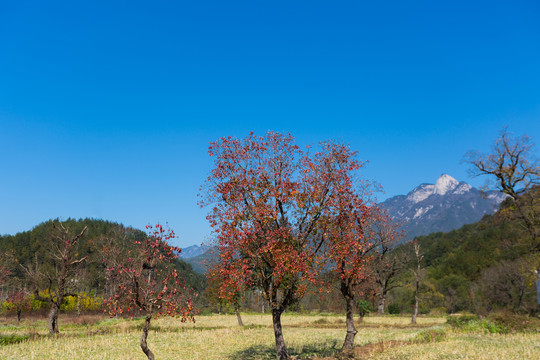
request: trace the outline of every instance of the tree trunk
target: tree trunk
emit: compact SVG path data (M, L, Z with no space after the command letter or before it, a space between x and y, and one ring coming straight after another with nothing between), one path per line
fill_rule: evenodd
M21 314L22 310L21 309L17 309L17 321L20 322L21 320Z
M236 305L235 308L235 310L238 322L238 325L243 327L244 325L240 314L238 305Z
M347 296L345 300L346 300L346 321L347 331L346 335L341 351L343 352L347 352L352 350L354 346L354 341L356 333L357 335L357 330L355 329L354 322L353 314L354 308L354 301L352 296Z
M418 305L418 298L416 294L415 295L415 304L413 313L412 318L412 324L417 324Z
M382 293L381 294L379 297L378 307L377 312L378 315L383 315L385 310L385 300L386 294Z
M418 307L419 303L418 297L419 287L419 272L417 273L415 273L416 280L415 281L415 294L414 292L415 299L415 303L413 311L412 320L411 319L412 324L417 324Z
M283 336L281 322L281 313L283 312L278 309L272 309L272 315L273 325L275 337L277 357L278 360L289 360L290 358L286 346Z
M48 318L49 333L52 335L58 333L59 333L58 322L58 314L59 308L58 308L56 303L52 303L49 313Z
M147 344L148 330L149 332L150 323L152 316L152 314L147 314L145 320L145 324L143 329L143 333L141 339L140 345L142 350L146 355L148 359L149 360L154 360L154 355L148 347Z

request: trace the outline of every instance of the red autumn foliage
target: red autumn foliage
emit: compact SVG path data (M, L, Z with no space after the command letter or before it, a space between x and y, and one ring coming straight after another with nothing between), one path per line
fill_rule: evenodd
M113 287L114 295L104 301L110 315L125 314L132 316L136 311L141 312L146 316L141 341L141 348L149 359L153 359L153 355L146 343L150 322L153 316L178 316L182 322L194 320L195 309L191 297L192 293L190 289L186 289L183 281L174 267L174 263L182 249L169 245L168 241L175 237L174 232L159 225L153 226L147 226L148 235L142 240L137 240L125 247L118 246L118 242L114 243L103 250L107 255L105 259L108 273L107 279Z
M324 230L327 221L335 216L354 184L353 174L364 164L355 159L356 153L344 145L327 142L320 145L321 150L313 154L303 151L295 144L292 136L269 132L263 138L251 134L243 140L230 137L213 142L209 148L209 155L215 158L215 163L206 185L207 193L200 205L214 206L208 218L217 235L219 254L219 276L223 282L224 296L234 297L238 290L254 287L262 290L272 310L278 359L289 359L281 329L281 313L303 296L308 282L314 282L324 262L324 243L328 239Z
M21 318L21 314L23 310L30 310L31 304L30 298L28 293L22 290L13 290L8 293L6 300L6 303L9 310L14 311L17 315L18 322Z
M357 332L354 323L355 298L358 292L369 287L368 283L371 279L370 268L374 259L374 252L376 252L377 244L371 237L366 235L366 227L377 213L370 203L371 184L366 181L362 181L352 186L347 187L340 195L335 211L325 220L324 230L327 235L326 252L328 259L327 267L339 278L340 290L346 305L346 315L347 333L341 350L347 352L352 350L354 345L354 338Z

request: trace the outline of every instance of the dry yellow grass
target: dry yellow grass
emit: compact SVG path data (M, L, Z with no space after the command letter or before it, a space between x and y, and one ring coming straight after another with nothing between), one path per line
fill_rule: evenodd
M211 360L242 359L251 360L274 359L274 340L270 315L242 315L246 326L242 328L237 325L235 316L217 316L199 316L196 323L182 323L176 319L166 318L153 321L148 341L157 359ZM30 332L46 335L29 341L0 347L0 359L146 359L139 346L141 320L107 320L97 324L77 325L61 324L62 335L58 337L47 337L45 322L25 322L21 326L11 325L0 327L0 334L24 334ZM381 354L373 355L379 359L480 359L531 359L540 358L540 341L536 335L483 335L454 333L450 331L443 342L407 345L393 348ZM285 340L292 353L305 358L316 355L327 356L338 351L345 335L344 316L316 316L284 315L283 320ZM411 327L409 317L366 317L364 325L359 326L355 344L361 345L383 341L414 339L417 333L427 326L439 325L445 322L445 318L419 318L419 326ZM486 352L497 355L489 357Z

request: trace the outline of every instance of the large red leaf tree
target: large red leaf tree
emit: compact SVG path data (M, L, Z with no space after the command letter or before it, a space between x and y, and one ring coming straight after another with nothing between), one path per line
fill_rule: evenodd
M127 236L112 240L104 248L105 258L108 274L107 279L114 295L104 301L110 315L125 314L132 316L136 313L142 313L145 317L143 332L140 343L141 348L149 360L154 360L154 355L148 346L147 341L151 320L154 316L179 316L182 322L189 320L193 321L195 312L190 290L186 289L184 281L180 279L178 271L174 268L174 263L181 251L178 247L169 245L168 241L175 237L174 232L159 225L153 226L146 226L148 235L143 238L129 241Z
M320 150L312 154L309 149L304 152L296 145L292 136L268 131L265 136L257 137L252 133L243 140L227 137L212 143L208 153L215 159L214 166L206 182L201 205L213 206L208 218L217 235L217 243L219 250L219 269L225 288L240 289L256 288L262 290L271 310L276 345L277 359L290 359L283 336L280 316L289 306L301 299L310 280L314 281L321 267L326 236L321 227L324 219L335 213L338 201L352 184L353 173L363 165L355 159L355 154L346 146L329 142L320 144Z

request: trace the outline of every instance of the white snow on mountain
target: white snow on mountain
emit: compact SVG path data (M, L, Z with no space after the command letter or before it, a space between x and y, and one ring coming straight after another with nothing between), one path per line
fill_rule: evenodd
M444 195L449 192L457 188L459 184L457 180L450 176L446 174L442 174L437 180L435 184L423 184L414 189L412 192L408 194L407 199L408 200L414 203L418 203L425 200L432 195L436 194L440 195ZM457 194L461 194L471 189L470 185L464 184L465 186L459 191L464 191ZM466 187L470 187L467 189Z
M506 199L506 198L510 196L501 192L496 192L498 193L492 193L487 196L488 199L494 199L499 203Z
M403 222L408 239L412 239L416 236L429 234L435 231L449 231L479 220L486 214L491 214L497 210L499 203L505 199L506 195L496 191L487 191L483 194L478 190L465 182L461 182L446 174L442 174L437 180L435 184L422 184L416 187L405 196L400 195L386 200L383 204L391 217Z
M437 180L435 185L434 192L435 194L444 195L448 192L454 190L459 184L459 182L454 178L446 174L442 174Z
M425 208L422 207L416 210L415 215L414 214L413 219L423 215L424 214L428 211L433 208L433 205L431 205Z
M433 191L435 187L435 185L431 184L422 184L410 193L408 194L407 199L408 200L414 203L416 203L420 202L424 200L433 194Z
M472 189L472 186L466 183L462 183L456 187L452 193L458 195L464 194Z

